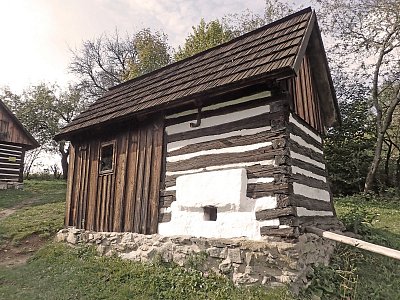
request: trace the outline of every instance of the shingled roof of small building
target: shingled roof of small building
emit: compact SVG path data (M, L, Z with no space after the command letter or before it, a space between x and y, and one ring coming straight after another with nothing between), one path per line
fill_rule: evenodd
M90 106L57 134L55 138L59 140L70 137L79 132L97 125L123 120L134 115L155 112L200 96L205 96L215 91L232 87L248 86L263 80L296 76L312 34L317 54L321 73L318 80L322 80L325 97L321 97L322 101L327 102L321 105L324 112L326 125L331 126L339 119L337 103L315 14L309 7L298 12L234 39L228 42L134 79L128 81L112 88Z

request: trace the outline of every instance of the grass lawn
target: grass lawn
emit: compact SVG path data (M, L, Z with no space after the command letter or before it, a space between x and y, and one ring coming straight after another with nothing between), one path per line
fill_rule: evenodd
M0 266L0 299L279 299L400 299L400 262L348 246L339 245L330 266L315 268L312 285L298 297L291 297L285 289L269 291L255 286L250 289L234 287L230 281L212 274L205 276L195 270L186 270L180 267L156 262L147 265L119 259L115 257L98 257L93 249L85 247L71 248L61 244L55 244L50 242L40 250L25 264L9 268ZM25 191L0 191L0 210L20 204L21 208L11 215L0 220L0 235L5 242L23 243L30 235L50 236L62 226L64 211L65 183L61 181L27 181ZM362 239L393 248L400 249L400 199L396 198L354 196L337 199L335 205L338 215L348 228L361 235Z

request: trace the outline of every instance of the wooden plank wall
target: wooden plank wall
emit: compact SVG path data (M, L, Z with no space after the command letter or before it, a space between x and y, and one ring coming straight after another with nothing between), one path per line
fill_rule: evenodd
M149 234L157 233L158 215L159 189L161 170L163 139L163 120L156 120L136 128L130 129L103 140L94 140L83 143L74 143L71 151L67 192L66 225L97 231L128 231ZM114 167L112 172L99 172L99 161L101 143L115 141L114 154Z
M279 217L293 215L287 200L289 192L288 176L288 170L286 166L286 121L288 117L288 102L284 95L271 96L269 92L264 92L255 95L208 106L202 108L201 117L201 123L199 127L191 127L189 123L195 123L197 118L197 110L189 110L167 116L165 133L166 147L166 157L165 176L160 204L160 222L169 222L171 218L170 207L176 196L176 178L181 175L232 168L246 167L248 180L247 196L257 201L273 197L277 198L277 206L270 211L256 212L257 220L266 224L265 220L275 220ZM294 215L282 220L279 226L266 226L261 228L261 233L268 235L290 235L294 234L294 229L286 224L291 223Z
M22 131L20 127L16 124L14 120L6 110L0 106L0 141L5 142L26 145L31 145L32 141L27 137L26 133Z
M289 88L290 92L293 96L294 111L299 117L305 121L312 127L319 132L323 133L324 129L323 120L321 114L320 103L319 98L314 85L308 57L305 54L297 76L290 81Z
M23 147L4 142L0 142L0 181L22 182L23 159L24 155Z

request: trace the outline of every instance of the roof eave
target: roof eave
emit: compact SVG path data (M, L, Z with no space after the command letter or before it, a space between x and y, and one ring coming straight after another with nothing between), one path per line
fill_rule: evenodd
M294 76L296 75L292 67L285 67L272 72L263 74L242 80L230 83L226 85L217 87L200 93L181 98L176 99L172 102L143 110L117 119L113 119L108 122L107 121L73 130L68 130L68 125L62 129L59 133L54 136L54 140L58 141L65 140L71 140L72 137L96 126L103 126L109 124L123 121L132 118L151 114L166 110L167 109L173 108L185 105L198 99L204 98L232 91L232 87L236 90L244 88L271 80L286 78Z

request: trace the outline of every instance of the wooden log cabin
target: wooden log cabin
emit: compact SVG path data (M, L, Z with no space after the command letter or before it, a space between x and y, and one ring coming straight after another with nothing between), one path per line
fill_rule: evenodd
M39 143L34 138L24 127L16 117L2 101L0 101L0 189L4 189L18 187L23 181L24 159L26 151L39 147Z
M266 235L291 237L298 235L306 223L330 227L337 223L326 173L321 136L326 129L340 122L338 106L315 14L311 9L307 8L228 42L112 88L69 124L56 136L57 140L70 140L72 147L70 158L65 225L97 231L135 232L144 234L183 235L214 237L246 237L257 240Z

